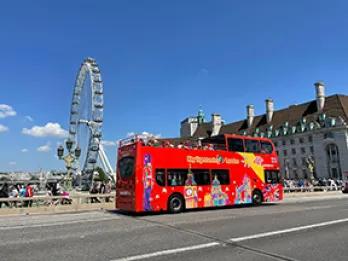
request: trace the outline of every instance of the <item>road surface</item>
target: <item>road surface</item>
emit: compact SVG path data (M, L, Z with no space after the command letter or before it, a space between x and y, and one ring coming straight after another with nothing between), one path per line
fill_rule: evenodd
M320 200L304 200L298 199L278 204L271 204L258 207L237 207L221 209L193 211L175 215L164 214L158 215L129 216L114 212L92 212L72 214L0 217L0 260L8 261L13 260L105 260L109 261L128 260L201 260L343 260L347 260L348 254L348 197L342 197Z

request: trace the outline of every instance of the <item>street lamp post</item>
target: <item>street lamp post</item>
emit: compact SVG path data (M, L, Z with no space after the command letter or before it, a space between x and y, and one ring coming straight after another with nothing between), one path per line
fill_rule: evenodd
M72 188L72 183L73 165L80 156L81 154L81 150L79 146L76 146L74 150L73 149L74 142L72 140L68 139L65 144L68 152L64 157L64 148L61 144L58 148L57 151L58 158L61 160L64 160L66 169L67 169L67 174L65 178L64 179L64 186L67 190L71 190Z

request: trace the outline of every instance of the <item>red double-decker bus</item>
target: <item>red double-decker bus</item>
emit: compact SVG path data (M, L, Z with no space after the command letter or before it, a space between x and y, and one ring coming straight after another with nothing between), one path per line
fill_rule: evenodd
M185 209L227 206L238 204L260 204L264 202L275 202L283 199L283 189L280 176L278 158L272 142L265 138L258 138L235 135L221 135L201 140L197 146L188 146L182 143L175 147L167 143L158 147L154 142L143 140L137 136L120 142L118 152L116 194L116 207L122 210L134 212L159 211L168 211L174 213L180 212Z

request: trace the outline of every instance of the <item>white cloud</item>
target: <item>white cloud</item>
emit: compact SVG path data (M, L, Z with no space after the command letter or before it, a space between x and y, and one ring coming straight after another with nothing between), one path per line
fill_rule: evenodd
M9 165L13 165L11 166L18 164L14 161L10 161L9 164Z
M161 134L154 134L144 131L142 133L138 133L132 132L127 133L127 137L131 137L138 134L138 135L141 134L139 135L149 136L155 138L160 138L161 136Z
M31 116L27 115L26 114L25 119L31 122L35 121L34 120Z
M12 116L15 116L16 115L16 111L10 106L5 104L0 104L0 118L4 118Z
M9 128L1 124L0 125L0 133L2 132L6 132L10 129Z
M116 146L116 142L115 141L103 140L102 139L101 144L104 146Z
M24 148L20 151L24 153L28 152L28 149Z
M51 151L51 148L50 143L46 143L48 144L38 147L37 150L39 152L47 152Z
M68 133L68 132L61 127L60 124L56 123L52 123L50 122L43 126L35 126L30 129L24 128L23 128L22 132L23 134L32 136L37 137L50 137L48 136L54 137L63 138L67 137Z

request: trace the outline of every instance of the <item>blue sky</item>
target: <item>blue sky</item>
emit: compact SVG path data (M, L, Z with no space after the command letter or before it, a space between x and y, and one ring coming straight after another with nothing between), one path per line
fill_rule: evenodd
M327 95L338 93L347 94L348 78L348 1L321 1L214 1L187 0L167 1L128 1L3 1L0 11L0 39L1 61L0 104L12 107L1 107L6 113L0 119L0 170L30 170L63 168L63 164L54 157L57 143L63 139L47 133L37 137L23 133L23 129L31 130L35 126L40 127L57 123L64 129L68 129L68 121L72 91L76 74L83 59L88 56L94 57L100 65L105 89L105 109L103 133L106 140L117 140L126 136L130 132L141 132L146 131L166 137L179 136L180 121L196 112L201 104L208 118L212 112L219 112L227 122L245 118L245 105L253 102L257 115L265 112L264 100L269 97L274 99L276 109L303 102L314 98L314 81L323 80L327 87ZM115 147L106 147L113 166L116 158Z

